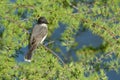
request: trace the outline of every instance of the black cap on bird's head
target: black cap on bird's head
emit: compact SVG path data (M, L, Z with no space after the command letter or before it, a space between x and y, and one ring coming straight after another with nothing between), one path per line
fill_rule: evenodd
M45 17L41 17L39 18L37 23L40 24L44 23L47 24L48 24L48 22Z

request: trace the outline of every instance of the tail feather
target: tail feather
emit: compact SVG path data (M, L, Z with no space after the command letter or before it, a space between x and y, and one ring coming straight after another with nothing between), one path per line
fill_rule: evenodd
M25 56L24 60L28 62L31 62L32 57L33 53L32 52L34 51L35 47L31 47Z
M32 55L33 53L32 52L37 48L37 44L33 38L33 42L30 44L29 49L29 50L25 56L25 61L30 62L31 62Z
M28 51L28 52L25 56L25 61L30 62L31 62L32 54L32 52Z

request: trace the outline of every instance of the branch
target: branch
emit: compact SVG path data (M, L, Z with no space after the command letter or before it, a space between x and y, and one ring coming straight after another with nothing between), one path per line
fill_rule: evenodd
M106 53L103 57L97 58L99 59L95 62L99 62L100 61L104 58L109 56L113 54L115 52L110 52Z
M47 46L50 44L54 43L54 41L51 41L47 43L44 45Z
M29 33L28 30L25 29L24 26L21 26L21 23L22 22L29 20L30 19L23 19L20 23L20 21L18 21L8 16L4 16L4 18L1 14L0 17L2 17L2 18L15 24L18 26L20 27L18 28L22 28L26 33Z
M71 3L68 3L70 6L77 10L79 10L79 8Z
M97 28L101 28L100 29L108 32L110 36L111 35L113 38L113 39L117 41L118 40L114 37L116 36L113 31L109 30L111 29L106 28L106 26L102 26L96 23L92 23L92 26ZM89 23L89 20L83 18L82 21L82 22L87 23ZM108 40L108 42L109 42L109 41Z
M45 45L41 44L46 50L50 52L55 56L61 61L63 65L65 65L64 61L53 51L47 47Z
M33 9L31 10L35 9L35 6L31 5L17 4L19 5L13 6L12 7L12 8L5 12L8 13L12 10L16 10L18 8L22 8Z

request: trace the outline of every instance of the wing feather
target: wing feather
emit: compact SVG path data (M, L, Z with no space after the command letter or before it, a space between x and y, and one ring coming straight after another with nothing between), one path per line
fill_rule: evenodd
M33 28L32 33L30 40L30 46L32 46L34 44L38 45L38 44L43 42L47 35L48 30L47 27L48 26L45 26L37 25Z

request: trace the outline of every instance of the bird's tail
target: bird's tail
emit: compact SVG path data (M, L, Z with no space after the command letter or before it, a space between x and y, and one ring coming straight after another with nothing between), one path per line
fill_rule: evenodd
M32 45L29 45L29 49L27 53L24 58L25 61L30 62L31 62L31 60L33 53L32 53L37 47L37 46L34 39L33 40Z
M35 48L34 47L30 47L30 48L24 58L25 61L30 62L31 62L32 57L33 53L32 53Z
M24 60L28 62L31 62L32 54L32 52L28 51L29 52L25 55Z

